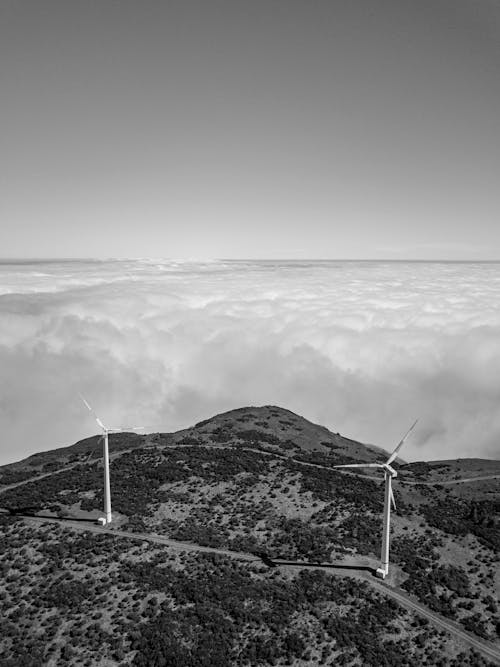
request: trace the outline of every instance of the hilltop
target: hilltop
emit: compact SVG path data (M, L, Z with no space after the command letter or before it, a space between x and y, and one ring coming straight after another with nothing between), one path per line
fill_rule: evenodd
M199 422L195 426L178 432L174 434L174 441L179 442L187 438L196 438L200 443L208 444L234 442L266 444L268 448L288 454L296 454L301 452L338 453L339 457L346 457L369 462L379 460L381 452L378 448L363 444L337 433L333 433L323 426L318 425L286 409L275 406L263 406L261 407L249 407L232 410Z
M174 664L190 666L187 642L218 665L319 664L481 665L483 661L405 612L343 572L268 570L266 564L280 559L299 564L315 563L374 568L378 562L383 494L380 478L362 470L363 476L343 474L331 466L355 460L370 462L385 458L382 451L332 432L280 407L247 407L214 416L178 433L146 435L118 434L110 436L112 493L114 518L112 528L232 552L262 555L261 565L238 564L220 555L214 562L207 554L182 557L169 547L141 548L118 537L87 535L85 543L69 529L48 524L29 528L14 514L27 512L86 520L99 515L103 506L100 444L95 436L72 446L39 454L0 470L0 505L14 516L4 519L4 567L10 567L14 577L0 593L4 614L19 596L21 581L43 603L19 607L12 619L31 618L42 628L51 609L58 609L59 621L68 633L76 622L74 613L57 598L58 567L63 568L66 586L105 618L106 635L98 635L109 664L118 664L113 637L124 637L117 653L126 664L154 665L153 646ZM483 640L498 643L500 619L497 607L500 493L498 478L443 486L445 478L483 477L485 471L498 470L498 462L465 461L400 464L394 487L397 509L393 516L392 561L389 583ZM212 617L226 627L227 641L217 655L188 638L200 636L197 623L210 625ZM78 621L83 633L76 655L98 664L86 638L93 624L82 616ZM108 584L87 597L79 583L87 570ZM368 623L361 610L366 607L379 624L368 637L361 627ZM6 647L18 662L25 645L19 635ZM64 652L56 635L49 641L56 665ZM45 571L51 595L37 588L37 571ZM191 611L190 585L203 592L195 596L198 622ZM261 654L255 644L263 632L268 646ZM22 549L27 549L36 567L23 562ZM118 618L135 610L129 625ZM279 606L279 599L289 599L286 614ZM140 623L140 637L133 634L135 624ZM284 626L293 633L285 642ZM268 603L271 616L262 613ZM165 627L178 629L166 634Z
M146 435L135 433L115 433L110 435L110 452L114 453L155 443L162 444L178 443L185 444L190 441L195 444L252 444L269 448L287 454L305 452L332 453L336 450L339 455L350 459L370 462L379 460L384 452L380 448L360 443L337 433L333 433L323 426L315 424L304 418L286 409L275 406L261 406L235 409L199 422L193 426L173 433L161 433ZM55 463L71 463L100 452L100 436L91 436L72 445L34 454L23 460L0 467L0 484L3 475L24 470L44 472L44 465L49 467Z

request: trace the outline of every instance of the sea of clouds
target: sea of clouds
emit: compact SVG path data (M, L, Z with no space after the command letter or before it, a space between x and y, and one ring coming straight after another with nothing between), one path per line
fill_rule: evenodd
M407 460L500 456L500 264L345 262L164 261L145 259L135 260L0 263L0 387L1 465L35 452L69 444L98 430L77 395L81 391L109 426L144 424L149 432L176 430L228 409L250 405L278 404L347 436L390 449L417 416L421 422L404 447Z

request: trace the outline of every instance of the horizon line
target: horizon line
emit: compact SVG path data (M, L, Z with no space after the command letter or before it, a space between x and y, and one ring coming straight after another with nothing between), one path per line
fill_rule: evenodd
M117 261L137 261L142 260L184 262L279 262L375 262L400 263L408 262L421 263L500 263L500 258L483 259L465 258L448 259L444 258L392 258L382 257L360 258L350 257L346 258L332 257L307 257L303 258L285 257L270 257L266 258L252 257L191 257L145 256L111 256L107 257L89 256L24 256L0 257L0 263L33 262L55 262L60 261L79 262L92 261L96 262Z

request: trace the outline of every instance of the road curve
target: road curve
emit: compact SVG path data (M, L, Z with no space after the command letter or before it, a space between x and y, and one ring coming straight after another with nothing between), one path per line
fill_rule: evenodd
M43 479L50 476L62 473L76 467L77 464L75 463L59 469L45 473L40 474L21 481L0 487L0 494L5 492L9 490L23 485Z
M442 617L435 614L424 606L417 603L413 600L391 587L381 582L373 581L372 585L387 593L396 600L403 606L416 612L438 626L452 634L466 643L471 647L482 653L490 659L495 661L500 665L500 651L493 645L483 641L460 629L458 625Z
M454 623L438 615L398 590L360 570L344 570L340 569L334 573L338 576L352 576L362 579L381 592L397 601L402 606L429 620L435 627L445 630L459 640L483 654L484 656L500 665L500 650L491 644L473 636L462 630ZM177 550L210 553L216 553L235 559L248 562L254 562L263 561L260 557L253 554L203 546L192 543L182 542L152 534L130 532L118 529L102 527L91 523L87 524L54 518L36 517L24 518L26 522L42 523L47 521L61 524L65 526L82 532L87 531L98 534L102 533L139 541L145 541L170 547ZM291 564L275 559L269 559L274 565L283 569L319 569L332 574L336 568L330 566L325 566L310 564Z
M21 481L0 487L0 494L12 489L29 483L34 482L53 475L59 474L72 469L80 465L85 465L102 461L102 457L99 456L83 462L79 461L67 464L65 467L44 473L39 474ZM122 454L133 451L133 448L129 449L126 449L110 453L110 461Z
M344 475L358 477L378 482L382 482L383 478L378 476L370 475L344 470L340 470L334 467L316 463L304 461L278 453L254 448L219 445L205 445L215 449L227 449L252 452L287 461L291 461L299 465L333 471ZM466 483L471 483L496 479L500 479L500 474L465 478L454 480L432 481L412 481L404 479L404 477L397 477L393 480L406 485L419 486L437 486L452 485ZM77 462L56 470L41 474L0 488L0 494L14 488L42 479L46 477L64 472L73 468L83 462ZM114 452L109 458L116 458L123 454L127 453L134 450L134 448L122 450L118 452ZM188 445L171 444L163 446L166 448L174 448L191 447L194 445ZM87 462L92 463L102 460L98 457Z
M475 637L461 629L459 625L452 622L433 612L408 596L382 581L363 572L357 572L356 577L364 579L372 586L380 591L396 600L402 606L414 612L427 619L437 627L443 629L492 660L500 664L500 650L493 645L480 639ZM294 569L302 569L306 566L285 564L283 567ZM317 568L331 573L333 568L319 565ZM274 564L278 566L282 566L279 560L273 560ZM353 576L351 572L348 576Z
M304 461L273 452L251 448L239 447L237 449L243 451L248 451L258 453L293 462L297 464L322 469L333 471L343 475L359 477L379 482L383 482L383 477L358 473L350 471L337 469L333 466L328 466L316 463ZM496 479L500 479L500 474L494 474L492 475L480 476L467 478L463 478L455 480L435 481L430 482L412 481L404 479L404 477L396 477L393 481L415 486L420 485L432 486L451 485Z
M485 481L495 479L500 479L500 473L495 475L478 476L476 477L462 478L454 480L448 480L428 482L412 482L402 479L399 480L404 484L422 485L441 486L451 485L465 483L470 483L480 481Z

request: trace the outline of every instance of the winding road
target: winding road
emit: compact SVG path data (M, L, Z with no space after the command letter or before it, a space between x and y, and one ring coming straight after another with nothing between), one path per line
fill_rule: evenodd
M338 569L333 565L326 565L306 563L292 563L279 559L263 558L254 554L204 546L191 543L177 541L154 534L130 532L118 529L102 527L92 523L75 522L70 520L63 520L55 518L35 517L24 518L27 523L33 522L38 524L46 522L60 523L66 527L82 532L88 531L97 534L108 534L118 537L157 544L181 551L215 553L241 561L250 562L264 562L284 570L318 569L337 576L351 576L365 581L382 593L397 601L401 606L427 619L438 629L444 630L469 647L478 651L484 656L500 665L500 650L490 643L477 638L461 629L459 625L452 622L435 613L400 591L362 570L352 569L340 564Z
M359 477L379 482L383 482L383 477L379 476L363 474L345 470L341 470L332 466L328 466L316 463L304 461L273 452L252 448L238 447L238 451L248 451L266 455L288 461L291 461L297 464L332 471L349 476ZM421 481L413 481L407 480L402 477L396 477L394 481L416 486L422 485L427 486L434 486L451 485L496 479L500 479L500 474L473 477L441 481L431 481L427 482Z
M253 554L208 547L191 543L181 542L153 534L129 532L113 528L102 527L92 523L87 523L48 517L25 517L25 521L39 523L48 522L56 522L78 531L88 531L98 534L103 533L134 540L150 542L183 551L214 553L242 561L251 562L262 561L269 565L291 570L315 567L331 574L333 570L339 576L353 576L364 580L384 594L390 596L405 608L414 612L427 619L436 627L449 633L468 646L480 652L486 657L500 665L500 650L493 645L462 630L459 625L442 617L400 591L361 570L348 569L340 564L337 570L334 565L327 565L304 563L291 563L282 560L266 558ZM253 452L293 462L300 465L335 471L342 474L367 478L372 480L383 481L378 477L338 470L325 465L302 461L279 454L251 448L239 448L239 450ZM500 478L498 474L438 482L416 482L399 479L404 484L433 486L469 483ZM52 475L58 474L76 467L79 462L54 471L49 472L0 488L0 494L10 489L36 481Z
M287 461L291 461L297 464L309 467L333 471L344 475L365 478L373 481L382 482L383 478L378 476L362 474L345 470L340 470L332 466L327 466L322 464L304 461L274 452L254 448L242 447L229 447L222 445L207 445L214 449L236 449L240 451L252 452ZM482 481L500 479L500 474L494 474L481 476L439 481L413 481L407 480L402 477L396 477L394 481L407 485L420 486L437 486L452 485ZM5 492L10 489L26 484L43 479L49 476L62 473L82 464L82 462L77 462L56 470L45 473L8 485L0 487L0 494ZM134 448L113 453L109 458L113 459L134 450ZM172 445L165 445L165 448L174 448L191 447L194 445L180 445L175 443ZM93 463L97 461L101 461L101 456L85 462L86 463Z

